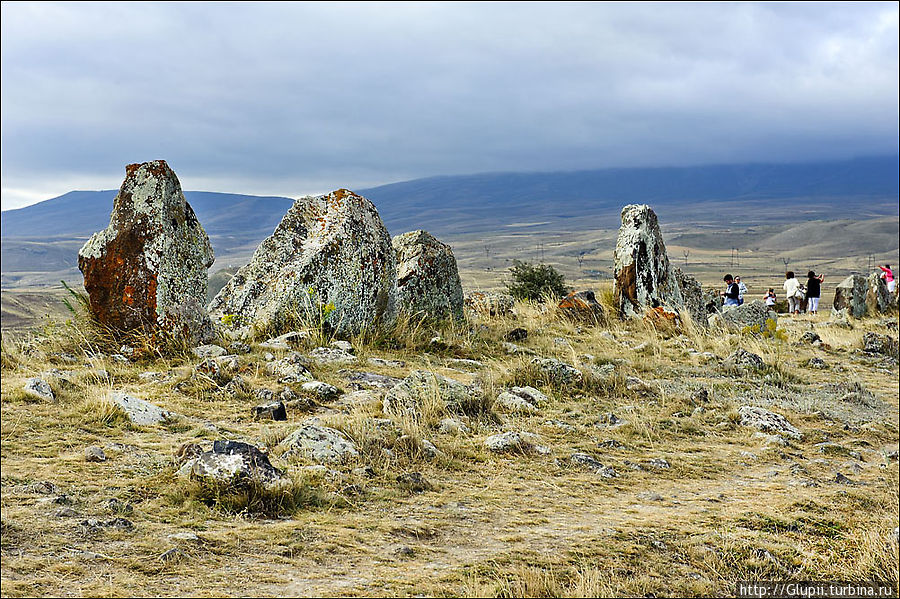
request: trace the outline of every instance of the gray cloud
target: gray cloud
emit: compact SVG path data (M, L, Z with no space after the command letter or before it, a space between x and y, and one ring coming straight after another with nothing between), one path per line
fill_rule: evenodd
M295 196L342 186L359 187L420 176L502 170L564 170L613 166L679 165L741 161L799 161L898 151L898 11L896 3L850 4L571 4L367 3L139 4L3 3L2 8L2 181L4 209L78 188L108 188L118 186L127 162L167 158L187 188Z

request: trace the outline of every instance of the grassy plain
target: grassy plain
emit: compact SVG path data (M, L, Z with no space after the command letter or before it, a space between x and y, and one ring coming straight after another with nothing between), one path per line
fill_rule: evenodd
M123 363L108 357L117 350L79 322L49 326L35 337L4 337L2 352L2 595L7 596L317 596L728 596L738 580L898 580L898 360L859 351L866 330L897 335L897 316L856 321L852 330L826 325L827 315L780 319L787 342L694 330L669 337L640 322L585 326L562 319L544 305L519 303L513 316L470 316L467 325L436 330L408 328L382 339L352 339L359 362L348 368L399 377L421 368L482 387L486 411L466 419L469 433L440 432L436 420L448 414L439 402L423 422L393 421L406 436L376 434L372 418L385 418L379 392L346 395L333 402L307 401L289 408L285 424L251 419L255 398L187 384L199 360L188 353ZM176 475L175 452L185 442L207 443L218 438L248 441L267 449L275 465L285 470L311 497L268 516L210 499ZM287 459L276 443L311 415L342 431L360 447L361 458L323 471L304 459ZM503 336L515 326L530 331L521 348L590 370L615 364L613 375L566 387L529 377L529 355L507 353ZM181 415L159 426L133 426L104 400L111 389L127 391ZM759 405L785 416L804 436L781 444L740 423L739 406ZM507 413L492 401L501 390L524 381L540 387L551 399L534 414ZM484 448L485 437L503 431L535 432L551 453L496 454ZM254 344L251 353L239 355L239 373L253 388L282 388L265 369L267 350ZM760 354L767 367L756 372L736 372L722 361L738 347ZM27 379L53 369L65 372L47 377L56 396L55 402L32 399L21 390ZM340 366L316 366L315 377L349 392L352 384ZM607 479L569 460L574 452L587 453L617 473ZM462 273L467 285L498 285L500 272L466 269ZM432 489L415 493L397 479L408 472L421 472ZM612 282L586 279L610 309ZM101 446L109 459L96 464L84 458L87 446ZM415 448L424 437L441 452L431 460ZM817 331L825 345L814 346L800 340L808 330ZM367 365L369 357L401 361L403 365ZM139 377L150 371L164 373L162 383ZM124 517L132 526L95 525ZM360 465L373 468L367 477L353 473ZM824 370L809 366L813 357L825 360ZM512 244L493 259L516 255ZM475 249L474 242L457 250L463 257ZM428 342L437 333L443 344Z

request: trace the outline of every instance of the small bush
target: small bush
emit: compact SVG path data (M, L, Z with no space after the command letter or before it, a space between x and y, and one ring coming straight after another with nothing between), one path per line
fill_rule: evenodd
M328 505L330 501L323 492L305 481L293 478L284 484L270 487L254 481L240 480L230 484L207 480L189 480L182 482L172 498L176 504L194 500L226 513L235 514L239 513L274 518L289 517L301 509Z
M517 260L515 260L513 265L510 269L511 280L505 284L509 293L513 298L528 300L539 300L546 296L553 298L559 298L564 296L569 292L565 282L564 276L551 266L544 264L535 265Z

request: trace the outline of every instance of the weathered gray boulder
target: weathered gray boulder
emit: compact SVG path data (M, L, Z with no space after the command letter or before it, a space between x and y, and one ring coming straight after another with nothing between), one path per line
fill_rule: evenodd
M52 402L55 401L55 396L50 385L42 379L37 377L28 378L22 389L28 396Z
M282 441L279 445L286 449L285 455L295 454L301 455L317 463L340 463L356 458L359 454L355 444L339 431L335 429L321 425L314 421L307 421Z
M833 304L833 311L846 309L853 318L860 318L866 315L867 309L866 301L867 291L867 282L864 276L858 274L854 274L845 278L836 288Z
M708 326L708 314L706 302L701 284L692 276L683 272L680 268L674 267L675 277L683 299L685 311L689 314L694 324L703 328Z
M872 332L865 332L862 341L864 351L868 353L874 353L897 357L900 352L900 345L897 340L889 335L883 335Z
M315 396L317 398L322 401L329 402L337 399L340 395L340 390L336 387L327 383L319 381L310 381L302 384L301 388L305 392Z
M633 317L643 318L649 308L663 307L676 311L683 309L684 301L673 268L670 264L656 215L649 205L629 205L624 207L621 214L622 222L614 251L615 285L615 300L620 318Z
M433 320L443 320L452 319L460 321L464 318L463 310L464 306L463 292L456 261L450 246L441 242L424 230L417 230L394 237L391 244L396 252L397 270L397 291L398 311L413 317L423 317Z
M471 388L457 381L429 371L415 371L388 391L383 400L383 411L387 414L407 414L418 418L424 411L443 412L457 412L473 392Z
M173 413L144 400L130 396L123 392L112 392L107 396L108 401L123 411L132 423L139 425L147 425L158 424L174 417Z
M539 444L541 440L539 436L533 433L521 431L511 431L490 436L485 439L484 445L488 450L499 453L506 453L510 452L521 453L540 453L545 454L550 452L549 448Z
M266 455L253 445L241 442L239 441L214 441L212 450L196 452L197 447L192 453L197 454L187 459L178 472L179 476L226 485L235 490L254 483L271 488L287 483L290 479L280 470L273 466Z
M867 314L872 315L889 312L892 307L893 303L893 298L888 290L885 282L878 273L871 273L867 279L866 300Z
M294 203L272 235L259 246L250 263L238 270L209 305L210 313L217 317L232 313L264 329L285 329L298 320L318 325L321 318L329 329L340 335L353 334L370 327L390 324L396 319L396 260L390 237L373 203L345 188L326 195L300 198Z
M473 313L480 316L504 316L512 313L515 303L515 299L511 296L507 294L491 292L475 291L464 295L464 306Z
M359 359L354 355L336 347L316 347L308 353L308 357L314 362L318 364L336 364L343 365L356 362Z
M287 421L286 405L281 401L278 401L259 405L254 407L252 411L254 419L262 420Z
M762 300L754 300L738 306L725 306L722 311L708 317L709 326L715 328L723 328L734 331L739 331L745 327L759 326L761 330L765 330L768 325L768 320L773 320L777 326L777 316L774 311L770 311Z
M758 355L743 349L744 348L738 348L723 361L723 365L730 368L757 370L762 369L765 365L763 359Z
M760 407L746 406L739 407L739 414L741 418L740 424L743 426L748 426L756 428L766 432L780 434L796 439L802 439L802 434L797 428L792 425L781 415L771 412Z
M521 396L508 391L503 391L498 396L495 403L501 409L509 413L532 414L537 413L538 409L535 405L531 403Z
M552 358L533 357L530 362L530 367L536 370L539 377L548 384L561 386L576 385L582 383L584 377L583 373L573 366Z
M268 363L266 369L268 373L279 377L279 382L286 383L293 383L313 380L313 376L307 367L308 363L307 358L296 352L291 352L282 359Z
M207 270L215 260L212 247L204 230L184 196L178 178L164 160L126 166L126 177L115 199L109 225L105 230L95 233L79 251L78 262L89 297L90 311L99 322L118 331L157 330L160 326L167 334L179 336L195 343L211 340L215 335L215 330L203 307L207 290Z

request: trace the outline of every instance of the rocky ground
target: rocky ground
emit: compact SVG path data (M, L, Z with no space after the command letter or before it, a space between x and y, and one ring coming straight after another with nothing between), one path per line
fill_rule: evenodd
M443 596L732 595L736 580L898 580L898 372L896 314L835 324L825 316L781 317L773 334L660 330L642 321L578 324L541 305L517 303L511 315L468 314L464 322L439 328L404 323L393 333L335 341L314 328L283 339L220 338L216 344L158 356L136 343L122 349L82 322L55 325L28 339L3 341L2 366L2 595L438 595ZM610 288L596 293L608 314L615 312Z

